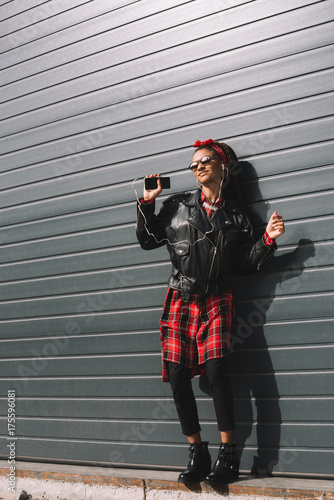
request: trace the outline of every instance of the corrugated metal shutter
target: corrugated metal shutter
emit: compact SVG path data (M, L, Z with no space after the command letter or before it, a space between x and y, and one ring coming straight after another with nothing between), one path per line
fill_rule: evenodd
M0 243L1 413L6 429L7 389L17 390L17 458L23 459L156 466L184 466L187 448L179 427L168 384L162 384L158 325L170 266L166 249L144 253L135 239L135 197L131 182L157 170L172 177L173 192L196 187L186 167L191 156L191 144L198 138L223 139L234 148L240 158L251 163L244 176L249 203L260 233L269 214L276 209L286 218L287 228L276 254L257 276L235 279L237 327L232 342L231 371L238 421L236 437L242 453L242 469L273 467L274 472L326 474L333 473L333 241L333 49L332 1L281 0L277 1L129 0L0 1L1 56L0 146L1 150ZM218 437L212 404L195 382L204 435L217 449ZM133 185L141 191L140 181Z

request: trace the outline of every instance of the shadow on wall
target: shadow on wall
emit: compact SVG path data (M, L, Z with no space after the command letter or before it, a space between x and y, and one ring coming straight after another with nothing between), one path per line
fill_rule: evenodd
M237 420L241 421L241 425L237 425L236 439L240 448L245 448L247 440L254 431L254 422L256 425L256 435L257 453L254 457L251 472L257 475L271 475L274 465L276 471L285 471L285 465L290 465L290 460L283 464L284 458L279 458L279 446L288 447L293 443L281 442L281 426L282 420L279 400L280 396L277 385L275 373L263 327L266 323L266 313L274 300L276 285L301 275L305 267L304 263L309 257L314 256L314 246L310 240L301 240L294 251L279 257L271 256L271 269L273 273L278 272L268 280L260 280L260 287L257 291L257 295L264 298L245 302L236 302L236 320L231 339L232 354L230 358L230 372L234 375L233 379L234 391L241 396L239 408L236 404L236 414ZM251 398L255 399L256 414L254 414ZM290 271L279 272L282 268ZM284 365L279 368L284 370ZM236 297L239 295L236 289Z
M232 386L235 397L236 421L235 439L242 457L244 452L246 456L242 459L241 468L251 469L252 474L263 476L272 474L273 469L283 472L290 460L284 461L284 456L278 454L281 446L286 447L289 443L281 442L281 428L282 420L277 382L264 330L267 312L273 302L277 285L287 280L300 276L303 272L306 260L316 254L311 240L301 240L294 251L279 256L273 256L264 264L262 274L268 278L262 280L261 275L256 277L256 290L254 290L254 278L235 277L233 281L233 290L236 306L235 321L231 336L231 353L229 364ZM250 205L248 209L255 227L260 227L256 238L260 238L263 233L265 224L275 209L262 199L254 167L243 161L243 168L252 173L252 193L245 193L248 197L246 203L256 199L256 210ZM205 379L199 383L201 388L205 393ZM268 265L270 261L270 275L268 276ZM284 370L284 365L279 368Z

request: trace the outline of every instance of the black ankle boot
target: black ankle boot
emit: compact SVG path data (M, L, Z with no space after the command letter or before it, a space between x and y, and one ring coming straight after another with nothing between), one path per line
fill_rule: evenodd
M209 472L211 468L211 459L210 454L208 450L208 442L204 442L200 443L195 443L190 445L189 450L189 456L190 460L187 467L179 476L178 481L182 483L194 483L198 482L203 481L206 476Z
M205 483L213 486L222 484L226 484L239 477L239 459L237 453L236 442L231 445L226 443L222 443L219 452L218 457L214 465L212 470L209 475L205 479Z

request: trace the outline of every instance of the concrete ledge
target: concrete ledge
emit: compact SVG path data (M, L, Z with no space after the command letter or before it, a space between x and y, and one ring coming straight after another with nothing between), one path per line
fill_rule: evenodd
M249 476L243 476L238 481L215 490L201 483L188 487L177 482L178 472L147 470L123 469L26 462L16 462L15 477L16 482L15 491L8 491L9 484L8 479L9 470L7 461L0 461L0 500L18 500L23 490L29 495L21 500L162 500L166 499L191 500L208 500L218 496L233 500L284 500L290 499L297 500L334 500L334 481L326 480L299 479L274 477L266 478L253 478Z

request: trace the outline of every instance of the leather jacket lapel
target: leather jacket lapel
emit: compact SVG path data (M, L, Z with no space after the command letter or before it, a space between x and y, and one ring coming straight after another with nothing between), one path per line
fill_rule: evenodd
M229 227L232 223L232 222L223 208L222 206L211 218L210 220L214 230L218 230L220 229Z
M194 212L189 216L188 221L191 225L195 226L198 229L204 234L213 230L213 228L208 219L201 208L196 208Z
M189 207L195 207L195 210L192 211L190 217L189 215L188 222L193 226L194 226L204 234L213 230L212 226L209 221L207 217L204 213L200 205L199 200L200 191L198 189L184 204Z
M188 219L189 223L194 226L198 229L204 234L208 232L215 231L223 228L229 227L232 223L226 212L222 206L217 212L212 216L210 220L208 218L201 207L199 201L199 191L196 191L185 203L186 206L195 206L196 208L191 214Z

